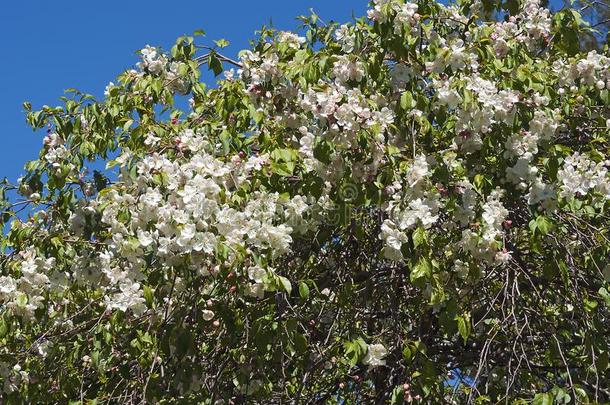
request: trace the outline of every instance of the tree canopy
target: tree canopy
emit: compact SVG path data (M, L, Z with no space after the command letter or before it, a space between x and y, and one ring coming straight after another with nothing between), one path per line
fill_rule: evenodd
M374 0L366 16L341 25L308 15L297 33L263 28L251 47L234 58L223 55L224 39L207 46L202 30L178 39L169 52L148 45L140 51L141 62L109 84L102 101L71 88L60 106L35 110L25 102L29 125L46 131L39 159L28 163L19 184L3 183L1 193L0 314L0 381L2 403L412 403L573 403L610 401L610 174L610 61L607 44L585 52L582 38L595 32L574 7L551 13L536 0L463 0L446 5L430 1ZM207 88L201 75L223 75L216 87Z

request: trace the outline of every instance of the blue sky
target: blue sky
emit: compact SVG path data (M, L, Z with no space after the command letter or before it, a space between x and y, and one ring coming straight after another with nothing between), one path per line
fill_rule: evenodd
M0 16L0 46L4 55L0 64L0 137L0 178L7 177L14 182L23 172L23 165L36 157L42 144L43 132L34 133L26 124L22 106L23 101L30 101L36 110L43 105L58 105L64 90L71 87L101 97L105 87L117 75L137 62L135 51L148 44L169 49L177 37L201 28L206 31L208 37L198 40L203 41L224 38L232 42L225 54L234 55L248 46L248 40L255 38L254 31L266 24L281 29L294 29L299 25L296 16L308 13L309 8L313 8L324 20L349 21L352 15L363 16L366 9L366 0L236 0L232 1L188 0L171 1L149 0L107 0L99 1L65 0L54 1L40 0L4 2Z

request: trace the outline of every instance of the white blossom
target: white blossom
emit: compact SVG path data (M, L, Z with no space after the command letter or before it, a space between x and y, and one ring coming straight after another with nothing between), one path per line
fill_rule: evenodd
M384 359L387 355L387 349L381 344L369 344L368 347L367 352L363 360L363 364L367 365L373 368L385 365L387 363Z

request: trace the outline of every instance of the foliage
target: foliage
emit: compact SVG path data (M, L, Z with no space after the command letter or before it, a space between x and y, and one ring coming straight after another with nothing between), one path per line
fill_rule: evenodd
M333 403L474 402L555 403L610 401L608 364L610 323L609 112L610 62L607 49L581 54L579 38L589 30L577 11L567 8L553 15L535 1L463 1L447 6L431 1L377 0L366 17L344 25L323 22L317 15L302 18L304 35L263 29L258 40L236 61L219 53L225 39L210 47L198 45L194 37L180 37L169 53L147 46L136 69L125 72L108 86L103 101L70 89L61 106L34 111L26 102L30 126L48 130L39 159L27 164L27 172L17 185L3 184L0 270L0 376L3 403L124 403L131 402L196 403ZM240 69L227 71L217 88L207 89L200 75L221 73L230 64ZM447 373L466 377L449 384ZM502 23L491 18L500 13L507 17ZM189 108L178 107L188 97Z

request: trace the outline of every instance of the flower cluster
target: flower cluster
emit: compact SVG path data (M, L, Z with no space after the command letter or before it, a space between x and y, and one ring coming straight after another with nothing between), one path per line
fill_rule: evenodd
M430 175L429 165L424 155L418 155L407 169L404 175L404 188L399 182L395 182L392 187L393 197L386 210L390 217L382 223L380 238L386 242L385 257L394 260L400 260L404 257L401 252L402 244L408 240L407 231L417 226L429 228L438 220L438 211L440 207L439 193L427 189Z
M268 156L235 157L225 162L206 152L205 138L189 130L179 135L180 145L194 153L188 161L179 163L157 154L146 157L137 163L137 178L133 179L123 172L124 191L105 194L100 201L102 223L106 224L113 235L108 250L102 254L106 264L100 270L101 281L109 282L109 288L118 287L119 291L107 299L108 308L130 309L137 313L143 310L143 293L137 281L141 279L144 263L142 255L152 252L170 267L180 257L187 259L187 265L205 275L213 272L214 252L224 245L233 251L246 249L258 252L268 252L273 256L279 256L289 252L293 233L307 231L313 223L303 221L310 209L309 199L299 195L287 200L276 193L255 192L245 204L233 203L234 194L246 185L252 173L264 169ZM259 273L249 271L248 276L260 282ZM254 286L255 295L260 296L262 285ZM154 181L160 177L167 180L161 184ZM129 213L126 217L120 213Z
M138 68L142 70L146 70L154 74L158 74L162 72L165 68L168 61L165 55L155 48L148 45L140 51L142 59L142 61L138 63Z
M610 161L606 161L596 162L584 155L577 152L565 158L563 165L558 174L558 178L561 179L561 183L559 195L564 198L568 199L582 197L586 196L590 191L594 191L606 199L610 199L610 185L607 166L610 166Z
M497 55L501 57L506 55L511 47L510 43L514 41L525 44L529 49L534 51L539 48L541 44L549 38L551 30L551 16L548 9L540 7L540 0L527 0L523 6L521 12L514 16L509 17L508 21L495 24L493 38L496 42L494 48Z

